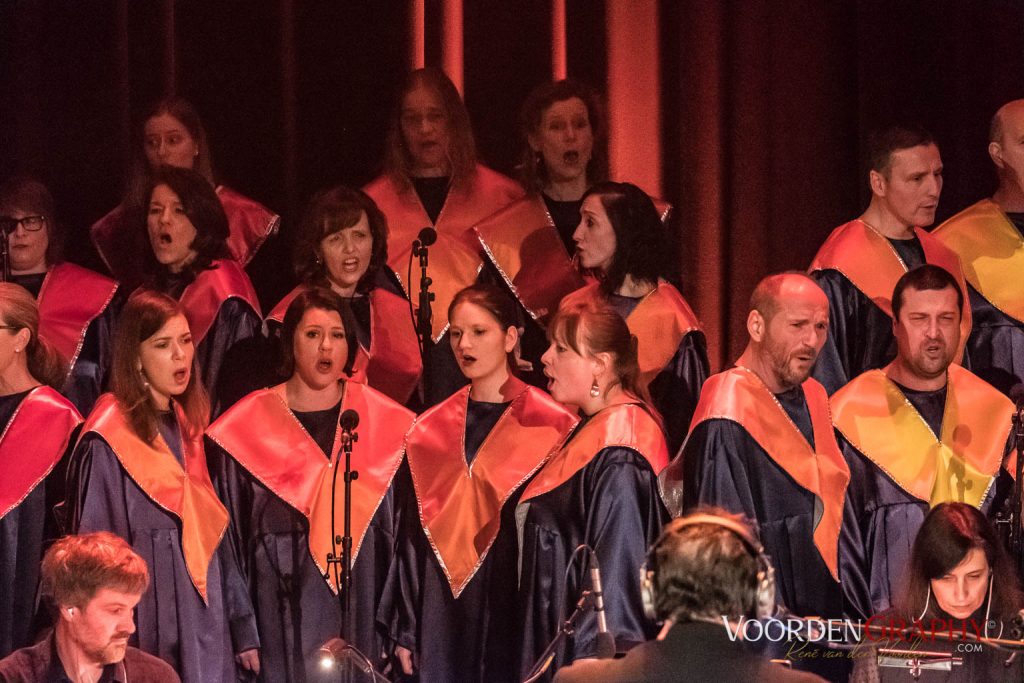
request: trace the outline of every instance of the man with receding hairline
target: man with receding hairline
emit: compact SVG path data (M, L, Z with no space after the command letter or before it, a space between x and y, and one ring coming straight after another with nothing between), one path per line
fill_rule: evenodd
M828 296L831 314L829 336L813 374L831 395L854 377L867 370L884 366L895 356L890 295L897 280L906 271L924 263L932 263L948 269L958 279L966 297L966 287L957 256L921 228L933 224L942 186L942 162L934 137L919 127L894 126L873 133L869 139L869 184L872 196L869 206L860 217L835 229L815 256L809 271ZM970 313L962 319L964 341L971 329ZM957 360L962 356L962 346L957 352Z
M965 302L955 279L945 270L928 263L910 271L898 280L892 296L897 356L888 366L863 373L831 397L833 421L842 436L841 446L852 476L846 497L852 521L845 530L863 549L859 573L869 586L872 614L888 609L908 563L913 541L929 508L946 501L966 502L987 512L997 510L1011 485L1009 474L1001 469L1008 453L1012 403L984 381L952 362L959 342L961 315Z
M997 169L999 187L990 199L984 199L953 216L933 232L933 236L959 255L969 287L970 307L973 319L973 328L966 347L972 371L1007 394L1014 385L1024 380L1024 230L1024 98L1003 104L991 121L988 153Z
M837 617L860 614L861 596L845 596L839 547L849 472L836 443L824 388L809 376L828 332L829 312L827 296L811 278L801 273L783 273L763 279L755 289L746 323L750 341L734 367L712 377L705 383L687 441L661 477L663 494L673 515L704 505L714 505L757 521L763 545L775 568L779 597L790 611L805 616Z

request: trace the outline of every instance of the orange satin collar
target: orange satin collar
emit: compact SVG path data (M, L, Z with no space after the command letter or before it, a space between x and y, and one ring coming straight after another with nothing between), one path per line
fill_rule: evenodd
M217 186L216 192L227 215L230 229L227 245L233 259L243 266L247 265L266 239L277 231L280 223L280 217L261 204L224 186Z
M223 303L231 298L237 298L247 303L259 318L260 308L256 294L251 282L237 262L226 259L214 260L215 267L201 272L195 281L186 287L180 299L196 346L201 343L211 328Z
M484 251L520 303L535 320L544 321L555 312L562 298L585 284L574 265L540 195L532 194L507 206L473 227Z
M186 567L192 582L203 600L207 603L207 577L209 565L227 527L229 514L214 492L210 479L201 435L190 436L185 416L179 405L173 404L182 439L184 469L159 433L152 444L143 441L132 429L113 394L107 393L99 398L82 431L83 436L90 432L98 434L110 447L128 476L157 506L176 517L181 523L181 544Z
M514 399L485 439L471 465L467 465L464 441L470 388L463 388L419 417L406 440L406 453L419 505L421 523L455 598L459 596L484 560L499 531L501 510L505 503L543 464L563 443L578 421L576 417L542 391L515 380Z
M892 318L892 294L898 280L908 269L888 239L859 219L836 228L821 247L809 268L809 272L829 269L838 271L888 316ZM958 256L934 237L920 228L913 228L923 249L926 262L942 267L955 277L961 288L964 301L960 345L955 361L960 362L972 327L972 320L967 287Z
M678 350L680 344L686 335L702 329L696 316L688 304L675 287L665 282L659 282L658 286L641 300L626 319L629 329L638 338L638 357L641 373L641 381L645 387L650 384L671 360ZM598 283L593 282L565 297L564 301L570 304L601 296Z
M521 503L556 489L589 464L601 449L619 447L632 449L645 458L657 475L668 463L669 457L662 429L646 409L641 404L625 401L609 405L597 413L577 431L559 453L552 457L527 487L522 497Z
M111 279L67 262L50 267L45 277L38 298L40 336L54 346L68 364L70 373L76 362L89 326L108 306L118 287L118 283Z
M478 164L473 176L465 187L451 187L436 223L432 223L414 189L400 190L388 176L380 176L363 188L387 217L389 230L389 265L402 279L403 285L415 304L420 285L420 269L414 258L411 282L406 282L412 242L423 227L432 226L438 231L438 239L429 251L430 262L428 275L432 280L431 291L436 294L432 307L433 339L438 342L448 328L447 312L454 295L461 289L474 283L482 266L478 242L470 227L500 208L523 196L523 188L506 177Z
M74 430L83 420L72 404L54 390L44 385L34 389L22 400L0 435L0 471L4 472L0 480L0 519L23 501L50 472L64 455Z
M1024 271L1024 240L1016 227L996 203L986 198L951 218L933 232L932 236L959 255L966 279L990 303L1005 314L1024 324L1024 292L1021 285L1021 275Z
M332 552L331 521L331 493L335 466L344 467L338 434L329 460L288 407L283 385L250 393L218 419L206 434L276 496L306 518L309 524L308 543L311 557L332 590L337 590L330 578L327 556ZM341 410L357 410L362 425L352 451L352 468L360 474L352 486L353 565L370 523L388 490L401 461L403 437L413 422L414 414L376 391L350 381L345 387ZM344 501L339 499L334 507L335 529L344 529ZM341 495L343 483L339 479L337 493Z
M736 367L708 378L703 388L691 425L691 431L706 420L723 419L737 423L747 432L778 466L784 470L797 484L816 497L814 539L816 548L835 579L839 582L838 547L845 497L850 478L850 471L840 451L834 434L827 395L821 384L810 378L801 385L809 411L815 444L813 449L772 393L753 372L743 367Z
M879 369L863 373L833 395L831 401L835 425L857 450L874 463L907 493L934 506L940 502L956 500L980 506L999 470L1010 428L1013 405L1007 398L978 377L956 365L948 367L947 393L941 434L937 438L900 389Z

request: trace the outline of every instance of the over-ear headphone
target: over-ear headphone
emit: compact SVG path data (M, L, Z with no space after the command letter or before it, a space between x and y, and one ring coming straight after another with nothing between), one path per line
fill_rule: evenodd
M691 516L675 520L669 524L649 550L646 561L640 571L641 595L645 616L652 620L659 619L655 608L657 597L654 575L657 570L657 551L670 535L677 533L683 528L703 524L708 524L729 530L741 541L746 549L756 561L758 568L752 593L745 602L753 605L753 618L764 619L773 615L776 610L774 569L761 544L746 527L730 519L711 514L696 514Z

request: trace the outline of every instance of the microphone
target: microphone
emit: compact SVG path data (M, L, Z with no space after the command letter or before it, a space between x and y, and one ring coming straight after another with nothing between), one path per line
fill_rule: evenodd
M339 420L339 424L343 432L352 432L358 426L360 418L356 410L351 409L347 409L341 413Z
M428 226L421 229L418 234L416 240L421 247L428 247L434 244L437 238L437 231L432 227Z
M596 644L596 659L610 659L614 657L616 652L616 646L614 636L608 632L607 623L604 606L602 585L599 564L595 553L591 549L590 556L590 570L592 590L592 596L594 600L594 610L598 626L598 634Z
M354 656L355 649L340 637L334 637L329 640L318 649L317 656L321 670L328 671L335 669L347 660L352 660L360 670L368 674L373 670L360 656Z

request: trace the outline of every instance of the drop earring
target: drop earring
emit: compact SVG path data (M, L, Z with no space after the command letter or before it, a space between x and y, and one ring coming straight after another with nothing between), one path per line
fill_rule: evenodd
M591 387L589 392L591 397L596 398L600 396L601 392L600 388L598 384L596 376L595 376Z

